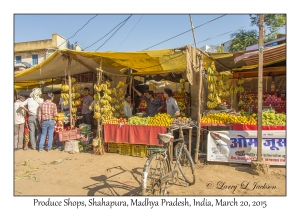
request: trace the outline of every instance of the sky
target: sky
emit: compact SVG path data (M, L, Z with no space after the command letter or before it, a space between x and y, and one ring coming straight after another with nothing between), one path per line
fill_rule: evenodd
M99 14L14 14L14 43L50 39L53 34L57 33L69 40L71 44L77 43L86 51L118 51L122 52L133 51L151 50L181 47L187 45L191 45L195 46L190 18L190 14L131 14L113 14L109 15ZM219 45L230 40L230 35L239 29L250 30L256 29L258 32L258 26L251 26L251 23L249 14L191 14L192 21L197 47L202 47L206 45ZM30 33L24 33L30 26ZM33 25L45 27L31 27Z

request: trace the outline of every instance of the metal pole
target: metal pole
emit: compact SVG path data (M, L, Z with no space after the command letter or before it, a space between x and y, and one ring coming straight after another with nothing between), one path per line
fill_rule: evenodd
M264 45L263 41L264 37L263 38L263 33L264 27L263 29L264 19L264 15L262 14L260 15L259 16L259 54L258 73L258 113L257 111L258 119L258 129L257 136L258 140L257 153L257 161L259 161L259 163L262 159L262 99L263 79L263 53Z

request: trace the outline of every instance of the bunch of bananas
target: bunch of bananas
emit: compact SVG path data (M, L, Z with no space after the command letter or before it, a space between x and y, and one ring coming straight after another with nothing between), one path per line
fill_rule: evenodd
M93 117L93 118L98 119L102 118L101 117L101 113L100 112L96 112L95 110Z
M116 88L118 89L119 88L123 88L125 85L123 81L119 81L119 82Z
M69 94L65 93L61 93L61 97L65 100L68 100L69 98Z
M242 92L240 93L244 92L244 88L242 86L239 86L235 87L231 87L229 92L230 92L231 95L235 95L239 92Z
M227 90L223 92L222 95L225 99L227 97L230 96L230 92Z
M81 104L81 100L77 99L78 100L73 100L72 102L72 106L77 106Z
M241 107L244 105L243 99L242 101L241 99L238 103L238 106Z
M217 77L216 76L208 75L207 78L207 82L209 83L216 84L217 80Z
M207 104L207 107L212 109L216 107L218 104L216 101L207 101L206 106Z
M185 84L185 79L181 78L183 79L180 79L180 83L183 84Z
M94 100L99 101L100 99L100 95L101 94L98 93L94 94L94 98L93 96Z
M67 84L63 84L61 87L61 88L63 92L67 92L69 90L69 86Z
M66 100L65 100L61 103L65 106L68 105L69 102Z
M92 108L91 106L90 109L94 109L94 116L92 116L96 119L102 120L102 122L106 120L111 118L115 110L111 105L110 103L112 99L111 96L108 96L113 92L109 88L111 85L109 81L106 81L106 82L100 85L95 84L94 87L94 88L97 92L98 93L94 94L94 99L95 101ZM103 95L101 98L100 92L103 91Z
M101 108L99 104L95 104L94 106L94 110L97 112L99 112Z
M210 92L214 92L212 93L216 92L216 88L215 84L210 83L208 86L209 93Z
M210 67L208 67L207 72L208 75L214 75L215 74L214 70Z
M112 98L105 92L102 98L103 99L109 101L107 102L111 102Z
M222 81L225 82L227 81L228 77L224 74L222 74L221 77Z
M102 91L106 91L108 89L108 85L106 84L102 84L100 85L94 84L94 89L98 92ZM110 83L109 84L110 86Z
M208 95L208 100L206 104L208 108L215 108L218 104L219 101L221 101L220 96L222 96L223 92L220 88L220 85L224 86L222 81L218 81L217 78L218 72L217 72L213 61L209 67L208 67L207 71L208 75L207 78L209 94Z
M108 79L105 83L107 86L107 88L110 88L111 86L111 84L109 80Z
M124 104L125 86L124 82L123 81L119 81L118 85L114 88L104 93L103 98L108 101L109 101L112 107L113 115L114 117L119 118L123 116L124 114L123 110Z
M223 92L224 91L228 91L229 89L229 88L228 84L224 84L222 87Z
M239 86L244 84L245 79L242 77L240 77L237 82L237 83Z
M73 114L77 113L77 108L75 107L74 108L73 107L71 111Z
M185 102L177 101L178 107L180 110L185 110L186 108Z

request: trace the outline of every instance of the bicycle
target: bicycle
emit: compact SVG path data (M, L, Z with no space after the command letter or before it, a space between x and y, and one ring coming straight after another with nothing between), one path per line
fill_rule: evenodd
M189 186L195 184L195 165L190 154L187 149L187 147L184 140L182 128L186 127L187 125L172 127L170 131L173 131L179 129L179 138L174 140L174 137L170 133L164 134L158 134L159 144L165 143L162 148L149 148L147 149L153 152L148 158L144 166L144 169L142 175L142 195L166 195L168 185L172 180L174 185L178 179L178 174L177 165L183 177ZM173 168L172 167L173 157L170 157L168 148L169 148L170 141L178 142L174 150L175 150L176 162Z

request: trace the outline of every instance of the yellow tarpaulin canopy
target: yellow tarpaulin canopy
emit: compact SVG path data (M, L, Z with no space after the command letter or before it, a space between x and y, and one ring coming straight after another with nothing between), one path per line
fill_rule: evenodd
M136 52L91 52L68 50L63 50L57 51L40 64L31 68L15 72L15 83L23 81L38 81L51 78L57 78L65 76L68 68L68 62L66 58L66 55L71 58L71 74L77 74L92 71L96 71L100 64L100 60L102 59L102 69L107 73L123 76L122 69L131 68L135 74L145 75L150 74L164 74L172 72L182 72L186 70L186 57L184 52L171 49L165 50L146 51Z

